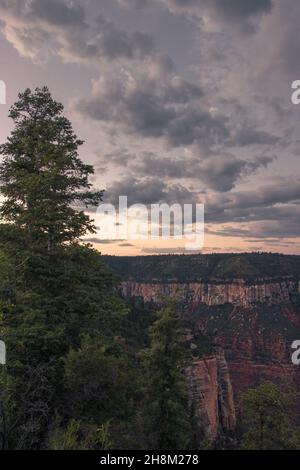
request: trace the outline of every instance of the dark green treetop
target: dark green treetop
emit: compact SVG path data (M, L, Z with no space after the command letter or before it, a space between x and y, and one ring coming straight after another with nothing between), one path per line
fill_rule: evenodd
M96 230L89 217L81 210L75 209L78 204L83 206L96 205L102 200L102 191L92 192L88 178L94 171L92 166L83 163L78 156L78 149L83 143L74 133L70 122L63 114L63 105L54 101L47 87L33 91L29 89L19 95L19 99L10 110L9 117L13 119L15 126L7 142L0 147L0 153L3 158L0 168L0 178L1 192L4 197L4 201L1 208L1 215L4 221L9 223L13 222L22 231L29 246L35 245L51 253L56 246L66 243L75 241L88 231L92 232Z
M187 363L188 355L184 339L184 329L180 318L176 310L176 305L172 300L168 300L166 305L158 312L158 318L150 328L150 348L142 353L147 371L147 392L145 416L145 421L150 443L154 449L186 449L191 441L192 432L187 385L184 370Z
M244 430L242 441L242 448L252 450L278 450L295 449L299 448L300 442L299 429L292 416L292 403L296 398L293 391L289 393L281 391L274 383L264 383L253 389L249 389L242 394L240 398L242 423Z

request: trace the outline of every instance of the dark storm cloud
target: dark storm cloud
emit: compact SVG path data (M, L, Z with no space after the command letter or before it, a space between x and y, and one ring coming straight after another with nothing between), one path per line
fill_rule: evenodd
M117 0L120 5L135 8L143 8L154 4L152 3L162 4L170 8L173 12L186 14L193 14L202 17L208 12L231 23L237 21L242 22L261 15L270 13L273 5L272 0L150 0Z
M77 108L81 114L94 120L120 125L123 131L143 137L164 138L170 146L177 147L198 144L206 148L226 142L229 138L230 134L228 118L220 113L214 114L200 101L204 93L200 87L181 78L168 75L150 79L145 76L127 81L119 77L115 80L110 77L100 80L91 97L78 101Z
M137 204L143 204L148 205L153 203L164 202L169 204L178 203L191 203L195 198L194 194L182 185L178 184L171 184L169 185L163 181L156 178L138 178L131 176L127 176L119 181L117 181L107 188L104 199L105 203L109 202L117 206L119 202L119 196L127 196L128 200L128 205Z
M155 48L153 39L149 35L139 32L135 32L129 35L124 31L120 30L111 22L101 16L99 16L96 22L96 30L99 32L100 36L99 40L95 40L95 49L96 55L100 56L103 55L112 59L120 57L131 58L136 57L143 57L151 54Z
M241 129L235 130L233 119L223 112L213 112L207 100L205 91L201 86L185 79L174 76L172 58L158 51L151 36L140 32L127 32L102 15L94 14L93 23L88 21L85 10L76 3L56 0L49 2L45 0L35 0L25 5L19 1L11 2L0 0L0 8L5 26L4 33L22 54L35 58L41 55L44 44L49 54L54 51L65 60L69 61L99 64L99 60L104 59L116 63L121 59L131 60L138 59L146 60L142 67L131 70L131 77L128 84L122 75L117 79L108 74L107 78L102 78L97 88L91 96L80 101L77 107L83 115L97 121L109 123L112 129L118 128L118 132L128 133L142 138L161 138L172 148L195 145L209 153L212 147L221 146L245 147L252 145L271 145L279 141L277 137L255 127L243 125ZM204 160L200 167L202 181L215 188L219 185L220 191L229 191L249 167L239 158L222 158L217 161ZM261 12L266 8L266 4L244 2L243 6L237 2L227 2L230 11L234 10L233 16L238 16L242 13L250 17L256 12ZM177 2L177 7L195 7L208 2ZM214 1L214 7L223 8L220 2Z
M196 179L204 184L204 188L210 188L221 192L231 190L239 179L253 173L261 168L265 168L274 161L275 157L262 157L249 161L241 160L230 154L225 154L218 156L215 155L208 158L202 159L195 157L187 157L175 158L159 157L149 152L143 154L139 160L135 163L131 164L131 168L134 173L139 175L150 174L161 178L192 179ZM127 159L127 165L129 164Z
M227 148L258 146L274 146L280 142L280 138L267 130L259 128L255 120L249 118L249 109L233 100L220 101L220 109L210 105L206 90L202 87L179 76L175 76L173 71L160 66L155 71L155 61L148 63L148 74L140 70L129 77L121 73L117 76L104 75L94 86L91 96L82 99L77 102L77 110L86 118L109 124L112 130L117 128L121 132L142 138L162 139L170 148L188 147L195 145L207 153L214 153L216 147Z
M243 128L237 132L233 138L232 144L242 147L252 145L274 145L279 141L279 137L276 136L264 131L258 130L254 128Z
M27 2L0 0L0 11L1 19L4 23L3 32L7 39L21 54L33 58L45 59L45 47L48 46L49 52L57 54L66 60L77 62L91 62L95 64L102 59L110 60L119 59L138 59L147 57L155 54L155 47L152 37L146 33L138 32L129 33L115 26L115 24L98 13L92 21L88 21L84 8L76 4L61 0L48 1L44 0L35 0L31 2Z
M299 238L300 230L300 225L299 220L291 220L287 218L286 220L274 220L263 222L265 223L259 222L249 223L247 227L244 228L230 227L214 231L214 230L209 231L210 234L216 235L224 237L230 237L247 238L251 237L260 238L261 242L266 238L275 237L292 239L295 238ZM268 241L265 242L268 244Z
M272 206L266 207L259 207L239 208L225 209L222 211L217 211L213 213L207 212L207 220L220 223L231 222L246 222L248 223L258 221L271 221L273 220L282 222L286 220L293 221L299 226L299 218L300 210L299 206L293 206L287 205L283 207L276 207Z
M273 4L272 0L158 0L170 8L173 12L185 14L192 14L204 19L207 14L213 20L218 22L223 25L227 23L235 26L243 32L248 33L254 31L255 29L257 19L262 15L268 14L272 9Z
M216 191L223 192L229 191L235 187L236 183L244 177L254 173L261 168L265 168L275 159L272 157L258 158L251 161L247 161L239 159L232 155L225 155L223 156L211 157L200 162L198 166L195 170L200 181L204 183L205 187Z
M299 180L292 180L288 181L284 180L284 181L256 188L255 190L236 193L232 193L225 195L220 195L210 198L214 206L218 205L222 208L231 209L235 209L237 208L244 209L263 206L264 207L277 204L283 204L291 202L296 202L300 200L300 187Z
M297 187L297 182L290 182L289 184L285 183L282 187L276 189L275 185L264 188L257 188L256 190L233 195L232 200L229 196L229 200L222 203L221 199L216 205L216 200L213 206L207 206L208 213L208 217L215 221L221 222L236 221L246 222L257 221L273 221L277 223L282 223L282 230L288 231L288 225L291 224L298 227L297 235L299 236L300 206L300 191Z
M198 183L197 192L179 184L167 183L165 179L153 176L147 177L126 176L119 180L112 183L105 193L105 202L110 202L117 205L119 200L119 196L123 195L128 197L128 205L138 203L147 205L160 202L171 204L177 203L182 204L186 203L193 204L197 202L205 204L205 210L207 221L213 223L220 223L270 220L297 219L299 215L299 206L292 203L300 199L300 191L298 182L291 183L287 186L283 184L279 185L272 185L253 191L221 194L223 184L225 192L227 184L232 184L232 169L227 168L228 182L226 178L226 170L217 177L215 183L212 178L212 171L207 171L207 175L201 176L206 184L211 186L215 184L218 192L212 195L202 194ZM171 169L172 175L177 177L182 170L181 165ZM257 167L267 164L268 158L256 161ZM151 174L145 170L142 174ZM202 180L198 174L196 178ZM169 160L168 165L172 166Z
M55 25L80 25L84 22L85 16L83 8L81 6L63 2L55 0L33 0L30 5L30 13L28 13L28 17L35 17L39 19L44 20ZM8 2L1 2L0 4L4 3L8 4Z
M151 152L144 152L132 154L126 150L119 149L114 153L104 155L101 160L120 168L126 168L134 175L140 177L144 175L150 175L164 180L177 179L188 179L195 180L202 183L203 188L209 188L221 192L225 192L231 190L240 179L253 174L260 169L268 167L276 158L275 156L264 156L255 158L251 160L246 160L240 159L231 154L211 155L207 158L202 158L195 156L159 156ZM200 191L199 183L198 190Z
M225 236L248 237L300 237L300 189L299 181L285 181L252 190L239 193L229 193L226 195L221 195L209 196L206 201L206 219L208 223L214 223L223 224L234 223L239 224L239 227L226 225L221 234Z
M291 154L299 151L297 110L293 110L295 119L290 117L290 79L298 79L297 73L299 52L298 23L300 8L296 0L184 0L111 0L88 2L60 0L0 0L1 25L4 36L21 54L34 60L48 61L48 56L60 57L63 61L88 65L88 72L93 80L93 92L79 101L77 107L89 127L85 139L97 147L95 135L101 123L101 145L105 160L97 156L98 176L102 178L104 166L110 178L113 171L122 171L119 181L110 182L103 202L118 203L118 195L128 195L128 203L185 203L204 202L207 222L214 226L224 224L222 235L262 239L269 236L299 237L299 186L296 176L297 162ZM267 178L274 178L274 171L265 173L265 184L262 188L252 175L274 163L273 153L279 155L274 169L287 177L270 186ZM83 69L78 66L78 78ZM240 34L256 31L251 35ZM95 237L91 242L100 243ZM73 88L73 96L79 91Z
M183 3L208 4L213 5L217 10L221 11L223 16L229 19L234 18L232 17L242 19L245 17L254 16L264 14L270 12L272 7L272 0L174 0L172 1L178 4Z

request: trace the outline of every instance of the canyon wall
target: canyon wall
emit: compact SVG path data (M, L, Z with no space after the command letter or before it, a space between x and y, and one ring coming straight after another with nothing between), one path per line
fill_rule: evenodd
M226 361L223 353L219 352L213 356L202 358L204 359L195 359L190 366L186 370L189 386L191 401L193 405L196 418L200 427L204 427L208 441L212 443L220 432L229 431L234 429L236 424L236 415L232 388Z
M161 303L163 297L172 297L176 299L185 319L189 321L193 336L190 341L196 341L201 336L210 338L213 350L195 359L187 371L189 379L191 396L195 405L196 416L206 425L208 438L211 441L217 437L219 431L233 429L236 421L235 413L238 406L239 393L264 382L271 381L283 387L296 386L300 391L300 366L294 366L291 361L291 343L296 339L300 339L300 304L299 299L300 287L298 278L272 279L261 279L250 283L241 279L231 280L214 280L207 282L190 282L186 283L166 282L138 282L131 280L126 280L121 283L121 291L126 298L141 298L146 302Z
M193 306L203 303L209 305L222 305L227 303L248 307L255 303L265 303L269 305L279 304L290 301L291 295L300 293L300 282L297 280L289 279L278 281L260 279L255 284L248 284L243 279L238 279L227 282L217 281L213 283L205 282L175 283L171 282L167 283L152 282L142 283L130 280L121 282L121 290L125 297L142 297L146 303L152 301L157 303L161 302L162 297L172 297L190 304Z

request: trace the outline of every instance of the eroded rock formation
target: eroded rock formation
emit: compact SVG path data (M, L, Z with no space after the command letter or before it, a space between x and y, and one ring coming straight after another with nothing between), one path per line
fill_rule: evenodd
M271 381L285 387L296 386L300 389L300 367L291 363L291 345L294 339L300 339L300 319L299 282L298 278L274 279L264 279L260 278L251 283L242 280L199 282L186 283L162 282L138 282L130 280L122 282L121 288L125 297L136 297L143 298L145 302L161 303L163 297L175 297L185 318L191 322L194 337L201 335L210 338L214 352L195 359L188 370L192 397L196 407L196 415L206 424L209 440L213 440L220 430L231 430L235 424L235 409L238 405L238 399L240 392L264 382Z
M279 304L290 301L292 295L300 292L300 284L298 280L288 280L276 281L260 279L255 284L249 284L240 278L229 282L219 281L212 283L196 282L198 283L161 283L157 282L153 283L140 283L132 280L122 282L121 287L123 294L127 297L141 297L147 302L161 302L162 297L172 297L190 304L194 307L202 303L212 306L215 305L222 305L228 303L248 307L256 303L265 303L269 305Z
M233 392L226 361L223 353L221 352L212 356L201 359L195 359L187 369L187 374L189 385L191 398L194 408L195 415L199 422L199 426L204 426L207 438L209 442L214 441L220 431L234 430L236 423L236 415L233 396Z
M277 383L283 387L297 386L300 392L300 366L293 366L291 359L291 345L294 340L300 339L300 256L265 253L230 254L149 256L131 257L105 257L105 261L111 269L120 276L122 293L128 298L141 298L146 302L162 303L162 297L172 297L176 299L183 316L189 324L191 333L190 340L194 347L194 360L188 370L192 397L196 404L196 415L206 423L210 440L221 430L231 429L235 422L235 407L237 410L240 392L264 382L271 381ZM232 390L235 405L233 405Z

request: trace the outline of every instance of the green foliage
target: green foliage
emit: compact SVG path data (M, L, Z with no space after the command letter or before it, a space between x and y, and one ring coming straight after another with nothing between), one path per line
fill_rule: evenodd
M126 336L127 343L136 350L142 349L149 346L150 342L149 333L149 329L157 318L157 312L160 308L158 306L149 302L144 303L143 299L132 298L127 301L128 311L128 315L124 319L122 326L122 332L124 336Z
M1 192L5 199L1 207L2 220L12 223L22 231L29 248L38 247L42 250L52 251L58 245L65 242L71 242L82 236L88 231L93 231L94 227L88 216L81 210L74 209L71 205L79 202L84 205L96 205L101 201L102 192L90 192L91 185L88 180L89 175L93 174L93 168L83 163L78 156L78 148L83 144L73 132L71 124L62 114L63 108L61 104L54 101L48 89L46 87L32 91L28 89L23 93L19 94L19 100L12 106L9 116L13 119L15 127L6 143L0 147L0 153L3 158L0 168Z
M147 376L147 380L145 404L146 428L150 445L156 449L186 449L190 443L192 433L186 381L184 371L187 359L187 351L184 344L184 333L182 324L173 302L169 302L158 313L158 318L150 328L150 337L151 341L150 348L143 353L144 360Z
M248 449L273 450L295 449L300 447L300 435L299 430L293 422L291 415L291 409L292 397L290 393L285 393L279 390L277 386L271 383L266 383L259 386L255 389L251 389L243 393L240 400L241 404L241 408L242 426L244 430L242 438L242 449Z
M59 429L55 430L49 441L49 448L52 450L79 450L78 447L79 446L78 441L80 425L80 422L72 419L65 430Z
M133 401L135 386L135 381L130 364L130 356L125 355L123 346L118 339L109 343L106 339L99 335L92 338L89 336L83 336L80 348L76 350L71 348L65 359L65 371L66 395L71 416L92 422L99 423L105 422L113 416L117 419L127 419L133 412Z
M52 418L54 414L64 414L71 402L65 388L65 358L68 358L69 372L76 356L80 364L88 364L98 357L92 355L86 344L87 337L92 341L96 338L101 339L106 349L106 355L101 364L112 371L122 366L121 372L129 369L126 349L122 341L114 339L120 334L122 321L128 311L115 293L115 281L104 267L98 254L89 248L73 245L61 251L59 259L43 260L39 259L39 263L25 263L22 279L12 285L14 292L12 299L3 299L0 320L0 336L6 342L8 364L6 370L0 370L0 381L6 381L8 420L8 428L13 427L9 434L10 446L20 448L36 448L43 442ZM119 399L116 389L113 385L110 391L115 390L115 394L110 397L110 410L117 410L117 401L122 401L125 409L125 394ZM84 380L77 376L78 387L84 388ZM112 372L105 380L115 382L115 376ZM80 372L85 380L87 369L79 367ZM73 398L81 395L77 388L78 394L71 394ZM101 371L98 367L99 377L104 378ZM15 441L17 435L21 436L21 440ZM92 365L88 370L92 377ZM116 411L112 416L120 417ZM123 383L127 382L123 373ZM103 423L99 416L98 424ZM99 406L105 408L103 402ZM106 414L105 419L111 416ZM116 403L111 404L115 398Z
M298 279L300 268L300 256L265 253L249 253L233 254L214 254L204 255L200 254L192 255L159 255L128 257L104 256L103 258L108 267L111 269L123 279L134 279L140 282L162 282L175 281L185 283L200 280L209 280L213 283L218 279L222 279L229 280L242 278L249 282L253 281L260 282L259 279L265 277L276 277L281 278L294 276Z
M200 333L196 333L192 342L191 344L190 342L190 346L192 354L195 358L200 358L204 356L208 356L212 354L214 351L214 347L213 343L209 337L204 335Z
M108 450L112 448L112 441L110 433L110 422L108 421L102 424L98 427L94 425L83 425L82 422L71 419L65 429L61 428L56 428L50 437L48 443L48 448L51 450Z
M12 108L10 114L16 126L8 140L1 148L3 159L0 169L1 194L5 197L0 211L4 222L0 227L0 336L7 346L7 366L0 369L0 386L6 411L6 446L15 449L42 449L46 447L49 435L63 447L72 448L80 435L87 446L99 446L99 436L111 417L116 425L131 412L132 395L126 386L125 371L130 375L130 366L125 343L121 338L121 327L128 310L116 293L116 281L103 265L100 255L90 247L79 245L79 238L93 229L93 222L73 204L96 205L101 199L101 192L91 192L88 178L94 170L80 161L77 150L81 143L73 133L70 122L62 115L63 106L53 100L47 88L21 93L18 101ZM93 417L86 407L92 404L92 397L96 402L92 409L98 411ZM74 395L70 388L70 384L74 385Z

